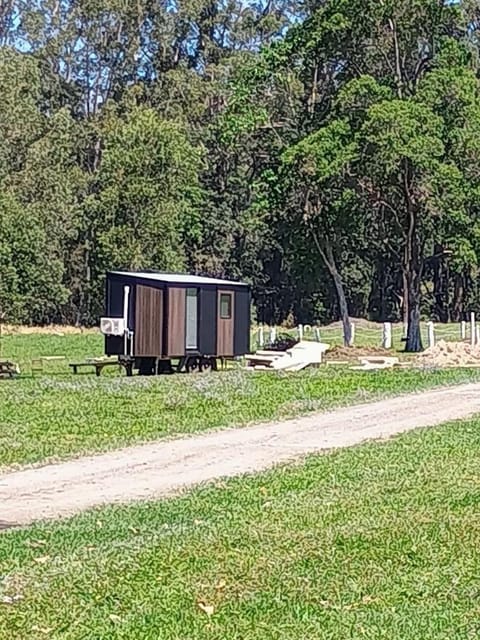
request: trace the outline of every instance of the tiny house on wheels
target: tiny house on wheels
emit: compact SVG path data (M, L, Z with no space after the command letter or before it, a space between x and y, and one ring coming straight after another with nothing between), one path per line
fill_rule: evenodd
M202 371L217 368L217 360L242 356L249 352L250 334L250 287L244 283L191 275L139 272L108 272L106 284L106 317L101 318L101 330L105 337L105 350L107 355L118 355L130 374L133 367L141 374L149 375L173 371L172 361L177 360L176 371Z

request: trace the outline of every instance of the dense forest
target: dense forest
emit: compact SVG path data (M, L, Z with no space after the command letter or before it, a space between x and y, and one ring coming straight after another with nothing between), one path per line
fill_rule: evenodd
M179 271L241 279L252 284L255 316L262 322L325 322L342 317L348 339L349 316L405 322L408 327L407 350L420 349L418 322L421 316L443 321L458 320L479 307L478 266L480 255L480 2L464 0L30 0L0 0L0 309L6 321L26 323L64 322L93 325L102 312L105 270L122 268Z

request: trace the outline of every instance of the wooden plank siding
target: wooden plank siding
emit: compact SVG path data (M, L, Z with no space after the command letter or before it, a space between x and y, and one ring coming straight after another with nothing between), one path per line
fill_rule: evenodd
M217 298L217 356L234 356L234 328L235 306L235 296L233 291L229 290L219 290ZM221 302L222 294L231 295L231 311L230 318L221 318Z
M160 357L162 355L163 339L163 330L164 290L146 286L136 285L135 329L134 342L136 356Z
M167 343L167 356L173 357L177 357L185 355L185 345L186 337L185 333L186 327L186 288L180 288L168 287L168 320Z

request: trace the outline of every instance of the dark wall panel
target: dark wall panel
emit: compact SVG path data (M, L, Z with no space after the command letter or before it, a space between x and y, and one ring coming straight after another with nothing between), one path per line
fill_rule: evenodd
M133 283L117 277L108 277L106 285L106 300L104 312L106 317L118 318L123 316L124 286L130 286L129 303L129 310L128 325L131 330L134 330L135 314L135 287ZM105 336L105 351L106 355L122 355L124 352L124 338L120 336Z
M244 355L250 351L250 292L246 289L237 290L235 294L235 320L234 343L234 355Z
M123 355L124 351L124 338L119 336L105 336L105 354L113 356L118 355Z
M205 288L200 290L199 297L200 295L199 332L199 350L202 355L211 356L216 355L217 351L217 293L216 289L210 288Z
M105 315L108 317L121 317L123 314L123 291L124 283L117 280L109 280L107 283L107 302Z
M106 289L106 298L105 317L123 317L123 309L124 287L129 286L130 288L129 299L129 310L128 323L129 329L134 330L135 326L135 282L130 279L128 281L117 276L108 278Z

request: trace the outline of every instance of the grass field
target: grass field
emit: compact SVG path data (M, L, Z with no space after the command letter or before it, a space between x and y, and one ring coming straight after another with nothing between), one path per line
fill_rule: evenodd
M91 512L64 523L40 525L23 530L5 532L0 538L0 638L15 640L49 639L62 640L301 640L393 639L398 640L474 640L480 636L480 554L479 549L480 419L409 433L385 444L370 444L309 459L305 465L278 469L254 478L241 478L199 489L175 500Z
M480 371L470 370L421 371L401 370L377 373L362 373L330 367L290 374L250 373L239 369L195 376L139 377L127 378L113 373L97 378L91 373L74 376L68 371L67 362L45 364L44 374L28 375L28 363L34 355L68 355L70 360L101 354L101 337L94 333L73 335L17 335L4 337L2 344L4 354L18 361L27 374L19 379L0 381L0 467L63 458L85 452L101 451L128 444L211 429L292 417L310 412L443 385L480 380Z

